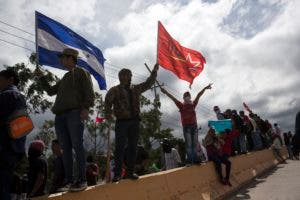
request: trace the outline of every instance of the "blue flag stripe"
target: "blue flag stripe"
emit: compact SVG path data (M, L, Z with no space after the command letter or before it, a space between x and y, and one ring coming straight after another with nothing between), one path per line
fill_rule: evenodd
M37 30L38 35L37 39L39 42L39 47L50 50L51 51L61 52L64 49L68 47L74 48L74 49L78 50L79 54L78 60L79 59L86 61L96 72L98 72L101 76L105 77L104 73L104 69L100 62L99 63L97 58L92 54L81 49L76 48L65 44L60 41L52 35L47 32L46 32L43 30L38 29L38 32ZM59 63L58 58L58 57L52 59L57 59L55 60L57 61L53 60L53 62Z
M94 70L84 61L80 59L78 59L78 65L83 67L92 74L97 81L100 86L104 89L106 89L106 83L105 79L101 78L103 77L101 76Z
M39 48L39 52L42 56L40 58L40 62L42 62L46 65L48 65L59 69L66 70L65 68L61 67L60 63L58 61L57 56L57 54L60 52L54 51L50 51L41 47L37 47ZM105 79L104 79L84 61L80 59L78 59L78 65L81 66L91 73L97 81L99 85L100 85L104 88L106 88L106 83ZM57 60L57 62L54 64L53 60Z

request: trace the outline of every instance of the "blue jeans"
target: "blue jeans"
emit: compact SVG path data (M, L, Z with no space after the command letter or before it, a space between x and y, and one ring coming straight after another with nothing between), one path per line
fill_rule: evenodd
M213 161L215 165L215 168L220 180L224 179L223 178L222 172L222 168L221 164L223 163L226 167L226 171L225 178L227 180L229 180L230 176L231 168L231 162L228 158L228 155L224 155L212 154L208 156L209 161Z
M235 137L232 139L232 150L231 155L238 155L240 153L239 142L239 136Z
M183 125L183 130L185 141L186 150L187 156L187 162L190 163L195 163L199 162L199 159L197 155L197 150L196 150L198 139L198 132L197 125L185 125L184 127Z
M246 153L247 151L246 139L246 135L244 133L240 133L239 140L240 145L240 149L241 153Z
M128 144L127 149L127 157L126 155L127 161L127 174L131 175L134 171L134 169L136 158L137 145L139 136L139 128L140 124L139 119L131 119L129 120L117 120L115 126L115 154L114 152L115 159L114 176L116 177L120 177L121 175L122 167L124 159L125 149L126 144Z
M55 128L58 140L61 147L63 151L63 155L62 155L65 172L65 178L67 183L72 183L73 181L73 148L75 152L76 163L78 171L77 178L76 176L76 181L86 181L86 163L85 152L83 144L83 140L84 124L81 120L80 115L80 109L76 109L68 111L61 114L55 116Z
M292 145L286 145L288 151L289 159L293 159Z
M252 135L252 139L254 144L254 150L258 150L262 149L262 140L260 134L260 132L258 131L253 131L251 137Z
M10 151L6 151L8 152L0 152L0 199L3 200L9 200L11 199L10 195L13 178L14 171L18 162L22 159L23 155L22 154L18 154L14 152Z

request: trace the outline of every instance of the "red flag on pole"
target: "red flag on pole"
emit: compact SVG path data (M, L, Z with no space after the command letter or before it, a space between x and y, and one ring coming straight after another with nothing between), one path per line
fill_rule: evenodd
M206 62L205 58L203 57L201 53L191 49L186 48L180 45L181 44L170 36L170 35L163 26L159 20L158 25L158 32L157 55L157 61L159 65L166 69L171 71L179 77L180 79L185 80L190 83L190 87L191 86L195 77L199 75L202 71Z
M243 105L246 110L250 113L252 113L252 111L249 107L244 101L243 104Z
M100 117L97 116L95 122L98 123L102 123L105 119L106 118Z

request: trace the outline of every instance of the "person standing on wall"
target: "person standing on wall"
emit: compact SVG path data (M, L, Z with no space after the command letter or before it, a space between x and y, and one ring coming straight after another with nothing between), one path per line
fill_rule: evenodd
M140 116L140 97L142 93L151 88L154 83L157 76L159 65L155 64L150 76L145 82L135 85L131 85L132 72L128 69L125 68L119 71L119 78L120 84L109 89L106 95L105 100L105 117L108 121L112 121L112 114L113 112L116 118L115 129L115 151L114 155L115 159L114 175L113 182L117 182L121 180L122 176L121 175L125 151L126 142L128 143L127 162L127 166L126 175L124 178L135 180L139 178L135 172L134 174L134 169L136 158L137 145L139 136Z
M207 89L211 89L211 84L209 84L201 90L193 101L191 99L191 95L188 91L183 94L183 103L178 100L165 89L162 86L161 89L162 93L166 94L176 105L178 108L181 115L181 119L183 128L183 132L185 140L187 156L187 164L198 164L201 162L197 155L197 152L198 132L196 114L195 109L198 103L200 98L204 93Z
M65 182L64 187L58 190L64 190L79 191L83 190L87 187L86 176L86 163L85 152L83 144L84 120L88 119L89 112L89 108L93 106L95 97L91 78L89 73L84 69L76 66L79 52L77 50L70 48L65 48L62 53L58 54L62 66L68 70L61 80L57 82L53 87L49 85L44 78L43 74L37 73L41 77L40 80L49 96L57 95L52 111L55 115L55 129L59 143L63 151L63 161L65 172ZM78 174L75 180L73 178L73 148L75 152L76 163L78 168Z

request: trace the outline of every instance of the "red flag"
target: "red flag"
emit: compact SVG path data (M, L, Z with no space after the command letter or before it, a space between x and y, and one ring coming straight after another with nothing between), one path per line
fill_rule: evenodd
M180 45L181 44L170 36L170 35L163 26L159 20L158 25L158 35L157 54L157 58L158 64L166 69L171 71L179 77L180 79L185 80L190 83L190 87L191 86L195 77L199 75L202 71L206 62L204 58L201 53L191 49L186 48Z
M249 107L244 101L243 104L243 105L246 110L250 113L252 113L252 111Z
M96 119L96 123L102 123L103 122L105 118L101 117L98 117L97 115Z

